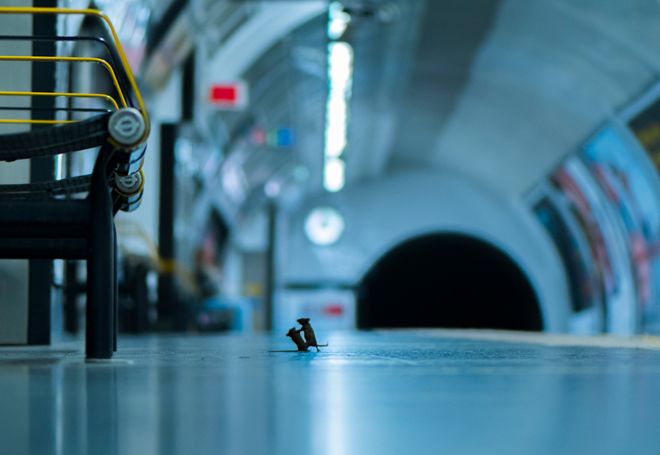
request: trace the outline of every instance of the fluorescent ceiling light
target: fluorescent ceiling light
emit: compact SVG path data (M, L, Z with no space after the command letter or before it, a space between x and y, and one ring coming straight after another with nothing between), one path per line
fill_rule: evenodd
M345 186L345 164L343 160L337 158L333 158L326 161L324 168L324 186L327 191L334 192L340 191Z
M330 4L329 11L329 19L327 31L328 37L333 40L337 40L341 38L350 23L351 17L348 13L344 11L343 5L337 1Z
M328 76L329 90L326 105L326 115L324 157L324 167L323 184L326 191L335 192L341 190L345 185L345 162L341 158L347 146L347 142L350 98L352 94L353 64L353 50L350 44L346 42L336 41L328 44Z

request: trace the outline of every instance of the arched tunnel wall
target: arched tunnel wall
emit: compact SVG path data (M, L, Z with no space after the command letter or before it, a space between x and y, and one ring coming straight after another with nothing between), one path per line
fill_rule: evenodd
M500 252L526 276L538 303L544 330L554 332L567 330L571 314L565 273L552 241L523 201L506 198L464 176L448 172L421 170L410 170L396 173L384 179L350 187L338 194L325 194L310 201L308 205L293 215L286 214L287 223L279 231L283 237L278 255L281 274L278 278L279 289L286 289L287 284L326 283L358 287L362 280L380 259L385 258L390 251L410 240L441 232L459 234L471 239L478 239L475 253L486 251L482 271L498 267L498 257L492 250ZM344 216L346 228L342 237L335 245L324 247L314 246L304 235L304 219L311 209L323 205L335 206ZM479 286L487 276L483 272L472 277L472 286ZM276 304L286 305L285 292ZM422 275L427 267L421 264L417 269ZM459 261L461 257L450 260L448 264ZM527 329L537 328L533 323Z
M543 322L537 298L531 285L524 273L514 261L496 247L474 237L456 233L437 233L411 239L395 247L376 262L360 283L357 292L357 324L359 328L414 327L485 328L538 331L543 329Z
M504 0L488 6L490 13L466 13L460 2L427 2L426 15L429 35L429 58L417 58L419 78L408 81L426 102L433 99L452 100L441 107L430 104L430 123L419 115L419 102L402 111L412 126L390 114L369 124L360 121L360 106L373 106L369 101L360 102L359 80L371 81L376 67L356 40L355 77L350 151L346 155L348 185L345 194L313 198L292 222L282 243L280 288L290 283L340 283L344 289L356 284L384 253L406 239L440 230L462 232L491 241L519 263L535 289L548 331L564 331L570 317L564 270L546 234L531 217L523 199L565 157L578 149L594 130L657 79L658 67L656 15L645 13L651 2L638 9L600 0L540 2ZM217 52L203 77L208 81L220 79L231 80L243 75L284 29L296 27L320 13L324 6L306 5L295 14L286 15L286 24L272 18L282 15L276 10L262 11ZM300 226L307 210L319 202L335 205L344 212L348 225L345 237L335 247L314 248L304 237ZM408 170L417 165L445 171L416 183ZM299 148L310 151L309 169L321 169L314 146ZM432 46L450 30L451 39L463 45ZM394 140L393 123L411 142ZM427 126L428 140L419 147L420 126ZM384 180L352 186L367 176ZM377 118L379 113L365 108L362 117ZM416 100L407 89L402 99ZM377 111L391 112L379 102ZM252 42L257 29L260 43ZM452 27L432 27L446 23ZM444 110L441 119L434 115ZM477 18L486 19L479 26Z

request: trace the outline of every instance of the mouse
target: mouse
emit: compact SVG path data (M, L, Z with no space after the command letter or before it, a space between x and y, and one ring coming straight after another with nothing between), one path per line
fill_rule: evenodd
M301 331L303 331L306 345L309 347L315 347L318 353L320 351L319 347L327 347L328 344L323 345L319 345L316 339L315 333L310 323L310 318L300 318L296 320L302 327Z
M308 351L308 346L304 339L302 338L301 334L301 330L297 330L293 327L287 332L286 336L290 337L297 347L298 351L304 352Z

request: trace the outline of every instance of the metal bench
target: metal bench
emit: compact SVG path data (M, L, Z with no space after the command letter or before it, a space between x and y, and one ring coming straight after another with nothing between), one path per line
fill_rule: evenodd
M22 8L0 7L0 14L80 14L98 18L106 25L115 42L108 43L95 37L0 36L0 40L65 41L88 39L102 44L109 54L109 60L95 58L46 56L0 56L0 61L16 62L29 61L46 61L89 62L101 64L110 74L116 92L112 94L0 91L0 102L2 96L21 97L45 96L93 98L110 103L112 109L86 108L52 108L53 113L66 111L86 114L86 118L79 120L55 118L44 120L0 118L0 123L21 123L46 125L29 132L0 135L0 161L12 161L92 149L98 150L92 174L51 181L14 185L0 185L0 259L78 259L87 261L86 352L87 359L109 359L116 349L117 280L115 215L119 210L131 211L139 206L143 194L144 176L141 170L150 127L148 115L113 26L105 15L95 10L75 10L56 8ZM29 107L0 106L0 112L10 110L34 110Z

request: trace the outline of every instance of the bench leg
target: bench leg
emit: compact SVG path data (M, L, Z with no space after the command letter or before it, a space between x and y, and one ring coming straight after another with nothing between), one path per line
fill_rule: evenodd
M113 332L113 352L117 352L118 319L118 300L119 296L118 285L118 274L117 241L117 234L116 229L113 222L113 273L114 293L113 295L114 299L113 306L114 317Z
M89 197L91 207L89 256L87 262L86 353L87 359L108 359L112 357L114 346L115 320L115 292L116 286L115 263L115 249L114 226L111 197L108 188L107 181L103 178L92 179Z

